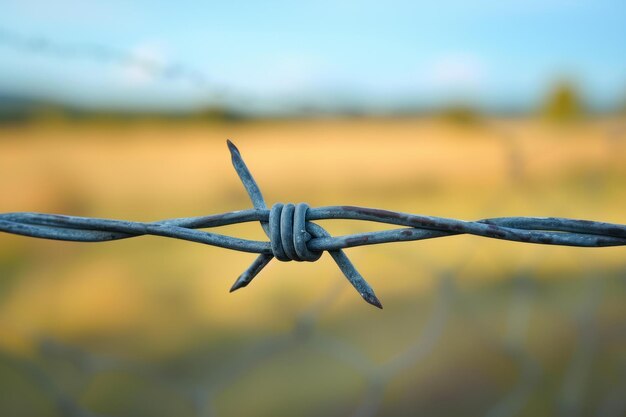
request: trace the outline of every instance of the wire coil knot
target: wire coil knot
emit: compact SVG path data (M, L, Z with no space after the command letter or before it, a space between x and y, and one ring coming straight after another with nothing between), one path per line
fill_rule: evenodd
M307 242L312 239L312 235L307 229L307 222L306 217L309 206L305 203L300 203L296 205L290 203L288 204L277 203L272 206L269 216L269 235L271 247L273 255L277 260L285 262L292 261L304 261L313 262L321 258L322 252L315 252L310 250L307 245Z

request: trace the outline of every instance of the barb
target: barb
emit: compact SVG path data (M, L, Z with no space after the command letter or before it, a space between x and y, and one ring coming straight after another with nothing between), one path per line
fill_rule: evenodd
M235 250L260 254L249 268L235 281L231 291L247 286L274 257L281 261L317 261L326 250L350 282L367 303L383 308L373 290L349 260L343 249L358 246L393 242L414 241L463 234L527 243L587 247L626 246L626 225L551 217L507 217L468 221L403 213L371 208L347 206L334 206L311 208L304 202L296 205L277 203L268 209L258 186L234 144L227 141L234 167L251 199L255 209L235 211L207 216L171 219L148 223L37 213L12 213L0 214L0 231L26 236L69 241L96 242L116 240L145 235L152 235L180 239ZM333 237L313 220L342 219L363 220L399 226L403 228ZM259 221L270 242L249 240L198 230L252 221Z

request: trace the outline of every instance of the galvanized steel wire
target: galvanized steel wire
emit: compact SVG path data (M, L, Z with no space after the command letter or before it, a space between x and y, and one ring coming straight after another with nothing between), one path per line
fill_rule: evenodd
M255 209L235 211L207 216L169 219L156 222L139 222L36 213L0 213L0 231L32 237L81 242L101 242L150 235L180 239L259 255L246 271L235 281L231 291L247 286L274 257L280 261L317 261L325 250L329 253L346 277L367 303L383 308L372 288L351 263L343 249L359 246L394 242L413 241L465 234L526 243L587 247L626 246L626 225L552 217L505 217L468 221L352 206L332 206L312 208L305 203L295 205L278 203L268 209L260 190L236 146L227 140L234 167L251 199ZM313 220L344 219L371 221L404 227L397 229L362 233L333 237ZM266 242L238 238L197 229L236 224L258 220L270 241Z

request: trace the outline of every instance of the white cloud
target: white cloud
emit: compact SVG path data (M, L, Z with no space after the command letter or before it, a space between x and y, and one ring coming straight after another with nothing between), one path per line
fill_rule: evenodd
M122 82L128 85L139 86L150 84L159 78L161 72L167 64L167 56L164 48L161 44L154 42L145 42L131 49L131 56L129 62L121 68L116 69Z
M463 53L450 53L438 57L431 62L427 67L425 77L428 84L438 89L457 91L474 91L480 89L485 77L485 66L481 59L474 55Z

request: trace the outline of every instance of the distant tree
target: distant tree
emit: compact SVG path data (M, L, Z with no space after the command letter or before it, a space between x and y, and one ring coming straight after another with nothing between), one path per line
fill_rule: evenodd
M480 123L481 119L481 114L476 108L468 104L454 104L443 108L440 113L443 119L454 124L463 125L474 125Z
M547 96L542 112L544 117L550 120L561 122L574 120L580 118L583 114L584 110L581 96L575 85L569 81L562 81L557 84Z

